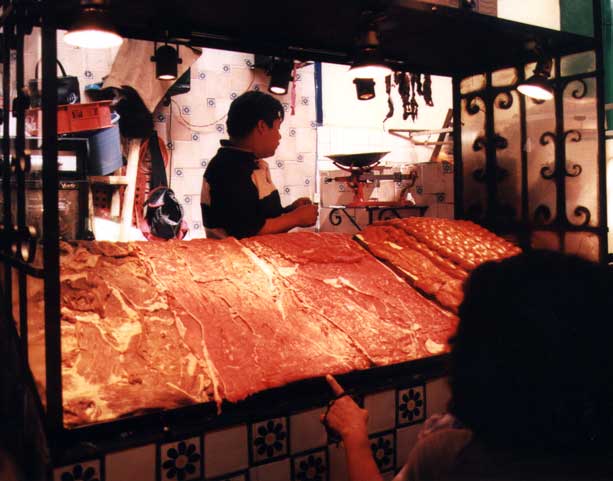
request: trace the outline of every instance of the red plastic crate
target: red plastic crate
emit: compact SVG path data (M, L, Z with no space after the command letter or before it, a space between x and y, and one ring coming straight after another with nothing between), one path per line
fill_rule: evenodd
M58 121L57 133L61 134L94 130L110 127L112 126L111 120L110 101L100 101L98 102L60 105L57 107ZM34 109L30 109L26 111L26 131L28 135L35 136L42 134L42 109L38 108Z

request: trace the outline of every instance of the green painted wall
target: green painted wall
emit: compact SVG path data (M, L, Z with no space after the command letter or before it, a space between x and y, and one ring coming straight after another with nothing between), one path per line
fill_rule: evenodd
M560 0L561 30L589 36L593 36L594 32L593 25L593 7L592 0ZM613 22L612 18L613 4L613 0L601 0L601 6L603 27L602 31L604 67L605 73L604 77L605 89L605 103L613 103ZM607 129L613 129L613 111L608 111L606 115L607 125Z

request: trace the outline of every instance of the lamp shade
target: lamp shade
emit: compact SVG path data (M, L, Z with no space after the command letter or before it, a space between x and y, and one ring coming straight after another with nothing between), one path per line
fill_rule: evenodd
M283 95L287 93L289 83L292 79L292 72L294 64L293 60L279 59L273 61L270 70L270 74L269 91L274 94L279 95Z
M177 79L179 58L177 49L170 45L166 44L160 46L156 49L154 58L153 59L156 63L156 78L160 80L172 80Z
M117 33L115 28L110 20L108 12L103 6L82 6L79 16L70 29L63 37L65 42L70 45L85 48L108 48L120 46L123 41L122 37Z
M540 100L549 100L553 98L553 89L548 79L541 75L534 75L518 86L517 90L524 95Z
M375 81L371 78L356 78L352 81L356 86L356 95L359 100L369 100L375 97Z
M353 60L349 71L354 78L374 78L388 75L392 73L392 69L387 65L380 49L378 37L376 30L370 29L365 32L353 56Z

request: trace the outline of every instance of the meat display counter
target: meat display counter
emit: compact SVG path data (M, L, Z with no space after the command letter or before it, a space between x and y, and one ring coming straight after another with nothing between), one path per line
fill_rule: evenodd
M14 160L4 145L4 177L2 355L14 378L5 392L16 400L13 424L18 462L39 458L45 465L49 478L119 480L134 453L153 457L151 479L306 479L324 465L331 480L338 451L316 427L313 443L291 433L310 430L330 395L322 376L331 371L377 413L369 428L380 470L390 473L399 465L401 441L415 436L414 426L429 412L426 393L445 372L445 343L454 326L460 280L470 270L439 251L436 230L444 235L451 226L440 226L429 234L404 219L366 227L357 240L335 235L301 234L237 241L129 245L59 244L57 200L56 45L58 28L65 28L79 11L75 1L9 2L2 12L4 138L8 138L12 49L16 54L16 91L23 87L23 39L33 23L42 27L44 239L36 256L26 251L33 237L25 222L25 205L18 191L15 220L10 215L10 176L24 189L24 104L16 101L17 133ZM582 139L563 124L577 102L594 106L589 116L599 134L603 132L600 2L594 0L595 38L559 32L416 1L385 0L372 3L383 12L382 47L395 69L452 76L454 92L454 166L456 218L470 218L530 248L535 230L555 237L563 250L566 238L584 234L596 237L596 256L606 252L603 142L594 143L590 190L597 200L567 209L588 221L573 224L565 217L567 176L581 182L581 168L567 171L565 143ZM123 36L277 55L296 59L349 63L364 4L352 1L253 2L234 0L221 3L181 1L163 5L142 1L112 3L109 14ZM536 56L527 44L542 43L554 58L555 72L553 123L537 134L541 148L553 147L549 167L528 162L530 153L524 150L531 127L526 114L542 107L519 98L515 89ZM536 171L542 182L553 182L557 197L552 206L531 203L528 181ZM568 68L566 57L587 52L594 60L582 73ZM418 269L424 262L444 278L437 284ZM240 452L227 460L223 450L239 437ZM501 140L500 125L521 135ZM491 238L470 223L471 238ZM499 85L501 68L512 71L511 80ZM498 236L492 245L516 251ZM520 146L513 155L505 155L514 144ZM471 251L477 263L487 259ZM510 176L514 185L499 185Z

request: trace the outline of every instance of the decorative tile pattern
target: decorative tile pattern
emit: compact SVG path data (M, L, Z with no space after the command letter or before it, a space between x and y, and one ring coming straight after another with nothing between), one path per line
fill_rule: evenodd
M105 461L105 481L155 481L156 477L155 469L156 451L156 446L152 444L115 453L107 454Z
M328 466L329 476L329 481L346 481L348 480L346 459L344 446L341 444L333 444L328 447L328 458L329 462Z
M326 411L324 407L303 412L290 416L290 444L292 453L298 453L324 446L327 441L327 434L325 429L320 420L320 415Z
M426 385L426 398L427 402L426 417L429 417L434 414L447 412L447 405L451 395L447 377L443 378L440 378L428 381Z
M391 433L377 436L370 439L370 445L373 456L380 472L383 472L394 468L395 461L394 454L395 447L394 432Z
M99 460L93 460L91 461L83 462L59 468L54 470L54 481L103 481L101 474L101 466Z
M368 432L371 433L389 430L395 427L396 394L394 390L388 390L382 392L364 396L364 407L369 411L368 428Z
M196 437L185 440L165 444L160 447L160 476L162 481L173 479L180 481L187 481L202 478L202 472L201 439Z
M306 455L294 458L294 472L293 481L326 481L327 477L328 464L327 461L327 454L325 450L320 450Z
M288 442L287 421L285 417L281 417L255 423L251 427L251 439L250 443L251 449L251 458L254 463L257 463L270 460L275 459L281 456L287 455L288 451L287 440Z
M206 433L204 439L204 448L205 456L204 461L206 478L218 477L228 473L237 472L248 468L247 431L247 425L241 425L227 429Z
M425 397L425 389L424 385L419 385L400 390L398 391L397 398L397 425L400 426L421 422L425 419L426 406Z
M249 473L250 474L249 481L287 481L291 478L290 460L286 458L280 461L265 464L252 468Z

